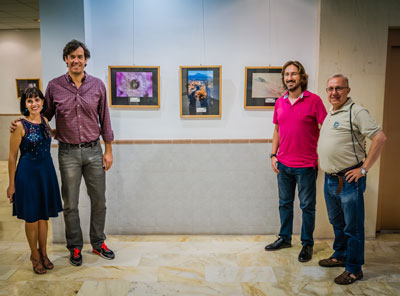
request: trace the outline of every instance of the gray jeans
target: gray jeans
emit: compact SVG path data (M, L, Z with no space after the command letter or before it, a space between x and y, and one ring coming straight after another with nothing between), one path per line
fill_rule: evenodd
M62 143L59 146L58 157L62 183L62 196L64 203L64 214L67 248L71 251L75 248L81 250L83 246L83 238L80 223L78 204L79 204L79 195L81 180L83 175L87 189L91 204L90 229L90 241L93 248L99 249L106 238L104 231L106 211L105 186L105 174L102 163L102 149L99 141L95 146L85 148L71 147Z

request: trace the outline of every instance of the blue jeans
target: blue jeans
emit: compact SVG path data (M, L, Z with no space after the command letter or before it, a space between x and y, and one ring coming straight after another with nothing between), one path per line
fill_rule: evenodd
M366 177L362 177L356 182L349 183L343 177L343 187L339 195L337 191L339 181L338 177L331 177L327 174L325 174L324 194L330 223L332 224L335 236L333 247L334 251L333 257L345 262L346 270L352 273L357 273L361 271L361 267L364 262L364 244L365 240L364 233L364 200L363 196L366 186Z
M298 194L300 202L300 207L302 211L302 220L301 237L302 245L314 246L313 233L315 226L316 185L316 181L318 170L316 167L299 168L292 168L284 165L278 162L278 170L281 171L277 174L279 194L279 209L281 224L279 236L290 243L293 229L293 206L295 195L296 183L298 187Z
M80 186L82 177L84 178L91 204L90 225L90 241L93 248L99 249L106 238L104 231L106 214L105 179L105 173L102 164L102 149L99 141L95 146L84 148L72 148L60 143L58 152L59 166L62 183L62 196L64 203L64 216L67 247L71 252L75 248L81 250L83 246L83 237L80 225L79 208L78 210Z

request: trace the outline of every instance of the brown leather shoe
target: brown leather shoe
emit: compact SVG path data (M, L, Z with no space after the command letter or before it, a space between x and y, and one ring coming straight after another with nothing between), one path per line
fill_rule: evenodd
M319 265L323 267L345 267L345 263L342 261L332 257L328 257L330 258L323 259L319 261ZM336 261L332 260L335 259L336 259Z
M354 278L350 276L352 273L351 273L348 271L344 271L343 273L334 279L334 282L337 284L342 285L346 285L351 284L358 280L360 280L363 278L363 274L361 270L359 273L353 274L355 277L356 278Z

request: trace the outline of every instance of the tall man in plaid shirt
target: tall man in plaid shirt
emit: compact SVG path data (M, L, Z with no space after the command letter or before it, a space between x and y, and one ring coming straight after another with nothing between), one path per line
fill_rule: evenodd
M63 59L69 68L67 73L50 81L46 90L45 96L48 108L45 115L50 121L54 115L56 119L56 138L59 142L59 166L62 182L62 195L64 203L64 213L67 247L70 252L70 263L75 266L82 265L82 257L81 252L83 245L83 240L78 209L80 184L83 175L91 203L90 232L90 240L94 253L99 255L106 259L114 259L115 255L103 242L106 238L104 231L106 211L105 186L105 171L109 170L112 165L113 159L111 143L114 137L111 125L105 86L101 80L87 74L84 70L91 53L82 42L73 39L63 49ZM100 134L105 142L105 151L103 155L99 139Z

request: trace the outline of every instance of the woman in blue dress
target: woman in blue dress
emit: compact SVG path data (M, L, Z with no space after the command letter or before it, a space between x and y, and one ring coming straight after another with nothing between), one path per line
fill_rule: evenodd
M46 273L46 269L53 269L54 265L47 256L47 237L49 217L57 217L62 208L59 187L55 170L50 153L51 133L47 120L41 114L46 108L44 97L41 91L37 88L27 88L22 95L20 105L21 112L25 117L18 122L15 131L10 134L10 148L8 165L9 171L9 186L7 190L7 196L13 204L13 215L20 219L25 220L25 230L31 253L30 259L35 273L42 274ZM17 165L17 159L19 149L21 154Z

